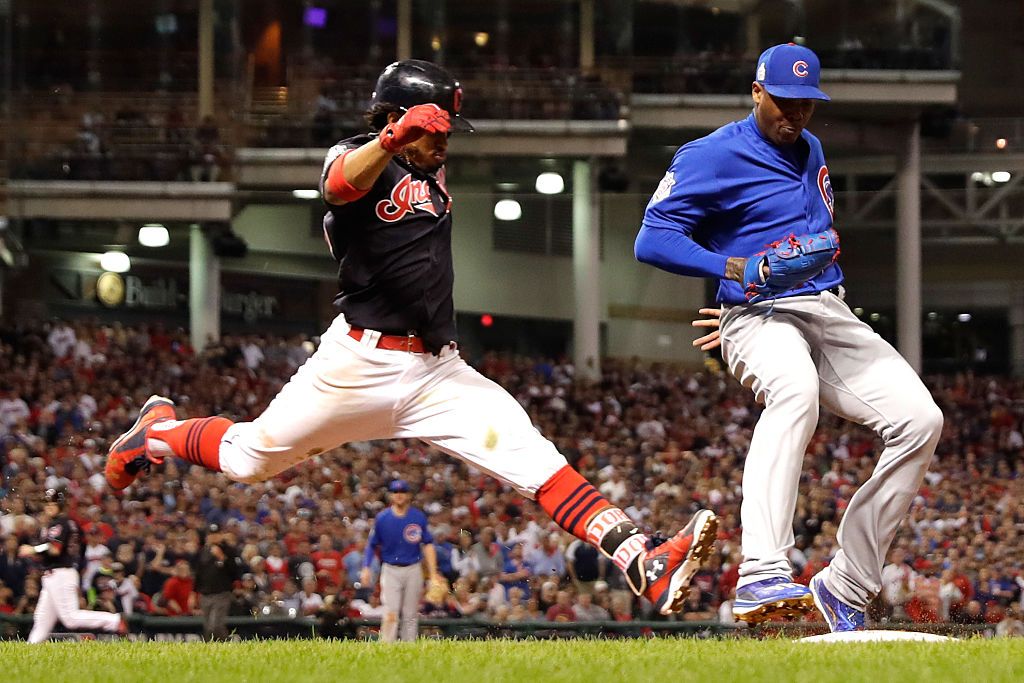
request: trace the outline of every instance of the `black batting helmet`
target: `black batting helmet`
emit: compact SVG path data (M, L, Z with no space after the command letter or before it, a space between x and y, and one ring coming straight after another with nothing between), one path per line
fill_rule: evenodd
M452 120L453 127L467 131L474 131L473 126L461 116L462 96L462 86L445 68L424 60L409 59L392 63L383 70L379 76L372 97L372 104L389 103L405 109L416 105L432 103L436 104L448 112Z
M65 506L67 499L67 495L65 490L60 488L47 488L44 494L44 502L56 504L62 508Z

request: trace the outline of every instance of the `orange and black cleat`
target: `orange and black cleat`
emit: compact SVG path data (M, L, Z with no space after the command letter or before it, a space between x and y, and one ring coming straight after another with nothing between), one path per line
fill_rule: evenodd
M131 428L114 441L109 451L105 471L105 476L108 483L114 490L122 490L132 483L140 471L149 469L151 462L160 462L146 455L146 438L148 429L153 423L176 419L174 403L169 399L153 394L142 407L138 418Z
M714 546L718 524L717 517L709 510L701 510L695 514L686 527L666 542L646 552L638 558L638 567L643 573L642 581L645 587L642 593L654 606L660 614L667 615L679 612L683 607L688 587L694 575L710 556Z

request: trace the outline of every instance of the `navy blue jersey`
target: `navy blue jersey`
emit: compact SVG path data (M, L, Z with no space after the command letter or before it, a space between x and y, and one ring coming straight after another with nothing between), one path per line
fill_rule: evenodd
M805 129L795 144L778 146L763 137L752 114L745 119L727 125L679 148L666 174L648 204L636 244L637 259L680 275L720 278L717 300L731 304L746 303L741 284L724 278L727 257L751 257L786 236L820 232L833 227L833 194L821 143ZM793 296L827 290L841 283L844 275L835 262L817 276L780 296Z
M58 549L58 554L51 554L48 550L41 552L37 556L42 564L48 569L69 567L77 569L82 555L81 534L77 524L68 517L62 515L52 518L46 527L42 529L42 543Z
M374 527L368 542L368 549L363 564L369 567L374 553L379 552L381 561L387 564L406 566L420 561L422 556L421 544L433 542L433 538L428 528L426 515L417 508L412 507L401 517L397 516L389 506L377 515Z
M452 341L457 341L453 299L454 274L451 245L451 198L446 188L444 167L432 175L411 166L396 154L390 161L369 192L357 200L341 205L325 204L324 233L333 257L339 262L339 294L334 302L351 325L403 336L412 333L423 338L427 348L435 353ZM321 192L329 169L338 158L375 138L370 135L360 135L340 142L330 149L326 158L320 183Z

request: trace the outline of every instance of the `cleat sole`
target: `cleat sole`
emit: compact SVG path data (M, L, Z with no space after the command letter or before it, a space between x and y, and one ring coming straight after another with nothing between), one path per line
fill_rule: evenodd
M778 618L784 618L789 619L802 617L816 610L813 595L809 594L798 598L793 598L774 601L745 611L741 613L734 611L734 619L753 625Z
M717 535L718 519L711 511L702 511L706 518L698 523L695 529L693 541L686 559L672 577L669 590L672 598L659 610L662 615L668 615L681 611L685 598L686 591L693 576L710 557Z

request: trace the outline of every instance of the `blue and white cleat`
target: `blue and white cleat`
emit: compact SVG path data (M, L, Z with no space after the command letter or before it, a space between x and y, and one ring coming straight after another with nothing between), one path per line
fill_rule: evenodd
M764 621L779 617L786 618L801 617L814 609L814 602L807 587L793 582L784 577L777 576L745 585L736 589L736 598L733 604L733 614L736 619L754 625Z
M845 603L827 589L820 572L811 579L809 587L815 605L821 613L832 632L848 632L865 630L865 612L857 609Z

